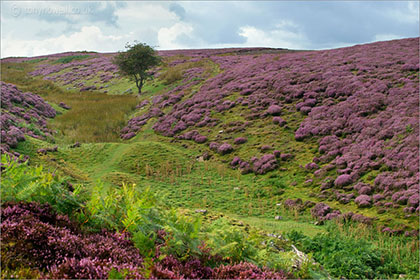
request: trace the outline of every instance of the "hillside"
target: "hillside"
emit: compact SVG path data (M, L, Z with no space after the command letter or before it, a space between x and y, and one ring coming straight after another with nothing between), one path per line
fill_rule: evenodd
M231 226L238 224L271 234L284 235L301 250L312 255L317 265L306 270L300 266L291 269L295 252L289 243L286 247L288 263L275 267L272 255L237 259L232 265L245 260L259 267L263 264L272 270L256 272L256 278L329 276L349 278L378 278L418 277L419 189L419 38L411 38L322 51L297 51L267 48L159 51L165 62L154 71L154 79L146 83L141 96L136 96L135 84L119 74L112 60L114 53L105 54L90 52L66 53L30 58L2 58L2 118L2 154L24 155L29 161L29 166L43 165L45 170L61 176L70 185L81 185L87 195L99 186L104 190L123 190L126 184L134 184L136 191L156 193L162 203L180 211L204 212L204 224L210 223L207 216L226 216ZM373 260L370 267L353 272L351 266L365 266L368 261L355 258L349 267L331 259L336 253L316 249L325 236L336 242L350 242L344 251L352 255L351 246L365 248L354 240L365 240L374 253L376 247L384 252L381 266ZM222 268L217 274L194 275L184 272L172 275L151 272L154 277L224 278ZM339 236L331 237L331 230L334 226L339 228ZM381 272L375 269L389 263ZM62 275L56 271L47 277ZM108 229L122 229L108 225Z

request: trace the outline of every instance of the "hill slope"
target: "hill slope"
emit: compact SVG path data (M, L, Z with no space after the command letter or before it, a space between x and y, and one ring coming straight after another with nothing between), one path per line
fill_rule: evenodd
M106 186L115 186L125 182L138 184L139 189L151 188L165 194L165 202L178 207L211 209L241 219L271 232L283 233L298 229L311 236L326 229L314 225L314 220L322 221L339 218L376 226L380 232L418 236L419 222L419 126L419 61L418 38L414 38L355 46L333 50L300 52L278 49L238 49L161 51L165 64L154 70L155 79L147 83L142 96L134 97L134 83L119 75L111 60L115 54L83 53L68 53L32 58L12 58L2 60L2 80L16 85L21 92L29 91L40 95L56 109L59 115L49 122L49 129L57 130L52 140L26 137L26 141L12 145L13 151L30 156L32 164L42 164L61 174L70 176L72 181L92 184L100 179ZM2 115L11 114L9 107L2 107ZM70 106L70 110L59 108L60 101ZM57 149L39 152L56 145Z

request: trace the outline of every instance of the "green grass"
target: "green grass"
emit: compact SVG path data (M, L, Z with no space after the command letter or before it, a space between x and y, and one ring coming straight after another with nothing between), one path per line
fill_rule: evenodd
M76 174L71 170L80 170L83 177L93 181L100 179L111 184L123 178L130 182L146 180L153 187L166 192L171 203L193 207L203 205L219 210L226 211L232 209L243 215L273 217L276 212L274 204L287 198L300 198L304 200L321 201L310 194L319 191L320 180L301 168L318 155L316 139L298 142L294 140L294 133L305 116L286 107L282 116L287 122L287 127L280 127L272 123L271 118L254 120L245 131L228 134L218 132L229 128L229 123L236 121L246 122L244 116L249 113L244 107L238 106L221 113L213 113L213 117L219 118L222 122L208 132L206 128L198 128L199 132L205 135L212 141L233 143L234 138L242 136L247 138L248 142L242 145L236 145L234 154L222 156L212 153L212 160L205 163L199 163L194 160L209 148L205 145L200 145L190 141L169 141L172 139L155 134L152 128L155 119L151 119L134 139L117 145L113 142L120 142L119 131L130 117L143 114L146 109L135 111L134 106L141 101L166 92L183 82L177 81L168 84L166 74L172 70L164 65L161 77L147 82L143 89L144 94L138 98L128 95L108 95L97 92L80 93L73 90L63 90L62 86L46 81L26 76L27 72L32 71L37 63L24 63L16 64L2 63L3 80L17 84L21 90L33 92L39 94L57 108L56 103L63 102L72 107L70 111L60 110L61 114L49 123L50 127L58 131L55 137L57 143L63 146L76 141L87 143L85 148L71 150L56 157L65 161L58 167L69 173ZM241 175L237 171L229 169L228 164L235 155L245 160L268 153L260 150L261 145L270 145L281 152L295 155L293 160L280 163L280 169L263 176ZM208 59L193 63L183 63L174 68L183 71L193 66L205 68L204 78L208 78L220 73L219 67ZM419 222L412 218L408 219L400 215L400 211L393 209L380 217L380 224L392 218L395 225L407 222L415 229ZM343 205L330 200L330 205L343 211L351 211L373 217L378 214L373 209L358 209L354 203ZM134 84L124 77L113 81L107 89L112 93L122 93L128 88L135 88ZM266 182L271 176L284 186L282 195L272 186ZM185 90L184 100L194 95L202 83ZM372 183L377 174L376 170L362 176L363 181ZM241 188L245 194L238 195L231 192L235 188ZM310 186L305 186L303 182L311 178L315 182ZM240 96L234 93L229 99L234 100ZM165 108L165 112L170 111L170 107ZM160 143L159 147L152 143ZM183 58L175 57L171 60Z
M237 219L268 232L286 234L296 230L311 238L327 230L322 226L316 226L308 211L302 213L286 210L277 204L288 198L317 201L322 201L310 194L320 192L321 181L302 167L318 155L316 138L298 142L294 140L294 132L304 118L302 114L285 109L282 116L287 122L286 128L272 124L272 118L254 120L244 131L228 134L218 132L229 128L229 123L236 121L246 122L245 116L250 113L246 108L238 106L221 113L213 113L212 117L218 118L222 121L210 131L206 127L197 130L212 141L233 143L234 138L242 136L249 140L243 145L234 145L235 153L222 156L209 151L208 146L190 141L181 141L155 134L152 127L156 119L151 119L134 138L128 141L121 141L118 134L129 118L143 114L147 109L134 111L134 106L142 101L167 92L183 82L177 79L170 80L170 70L165 66L162 71L167 74L146 83L141 97L135 97L136 89L134 84L125 78L112 80L107 89L112 95L95 92L80 93L73 90L64 90L62 85L25 76L37 63L2 64L3 80L17 84L21 90L39 94L55 107L57 103L64 102L73 108L68 111L59 109L61 114L49 123L50 127L58 131L55 137L59 150L44 156L37 155L36 150L53 144L28 137L27 141L19 143L17 151L31 156L31 164L42 164L49 170L71 177L74 182L83 182L90 186L102 181L104 186L113 187L124 182L137 185L140 190L150 189L161 194L162 198L169 206L190 209L209 209ZM261 145L269 145L283 153L290 153L295 156L292 160L280 163L280 169L261 176L251 174L243 175L227 166L235 155L245 160L268 153L260 150ZM415 216L407 218L402 215L400 210L392 209L380 216L376 224L406 224L413 228L418 228L418 221ZM341 211L358 213L371 217L378 217L375 209L359 209L353 202L343 205L335 201L327 201L330 206ZM340 233L353 239L367 239L391 252L395 250L383 241L374 241L371 232L360 230L359 236L353 229L344 230ZM218 66L207 60L198 65L205 68L204 80L221 72ZM204 82L185 90L184 100L194 95ZM379 171L371 171L361 178L363 182L372 183ZM212 156L210 161L200 162L196 159L207 150ZM72 149L68 145L76 141L82 142L81 147ZM127 88L132 88L135 95L121 95ZM411 258L404 248L402 260L407 261ZM176 70L182 71L191 66L182 64ZM304 182L309 179L315 180L311 186L305 186ZM229 99L234 100L240 96L234 93ZM86 84L94 84L95 77ZM274 216L281 216L282 220L275 220ZM328 174L334 176L335 169ZM164 111L171 111L171 106Z
M79 60L84 60L92 56L90 55L74 55L72 56L68 56L62 57L54 61L53 64L60 64L58 63L64 64L72 62L70 61Z

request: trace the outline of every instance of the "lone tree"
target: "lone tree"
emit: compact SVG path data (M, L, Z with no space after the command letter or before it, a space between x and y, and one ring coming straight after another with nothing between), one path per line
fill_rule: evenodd
M136 42L132 45L127 43L125 52L119 52L117 56L114 58L113 63L119 67L121 73L128 76L134 80L138 89L138 94L140 95L145 81L148 79L153 78L153 75L148 71L153 67L159 65L161 61L161 57L157 55L157 52L151 47L143 43Z

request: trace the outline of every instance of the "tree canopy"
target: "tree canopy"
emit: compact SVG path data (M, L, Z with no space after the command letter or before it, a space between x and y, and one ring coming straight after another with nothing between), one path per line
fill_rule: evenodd
M135 42L135 43L131 45L127 43L125 52L119 52L117 56L114 58L114 62L119 68L121 73L130 77L135 81L138 89L138 93L141 94L142 88L146 80L153 77L149 70L154 67L160 64L162 59L153 48L144 43Z

